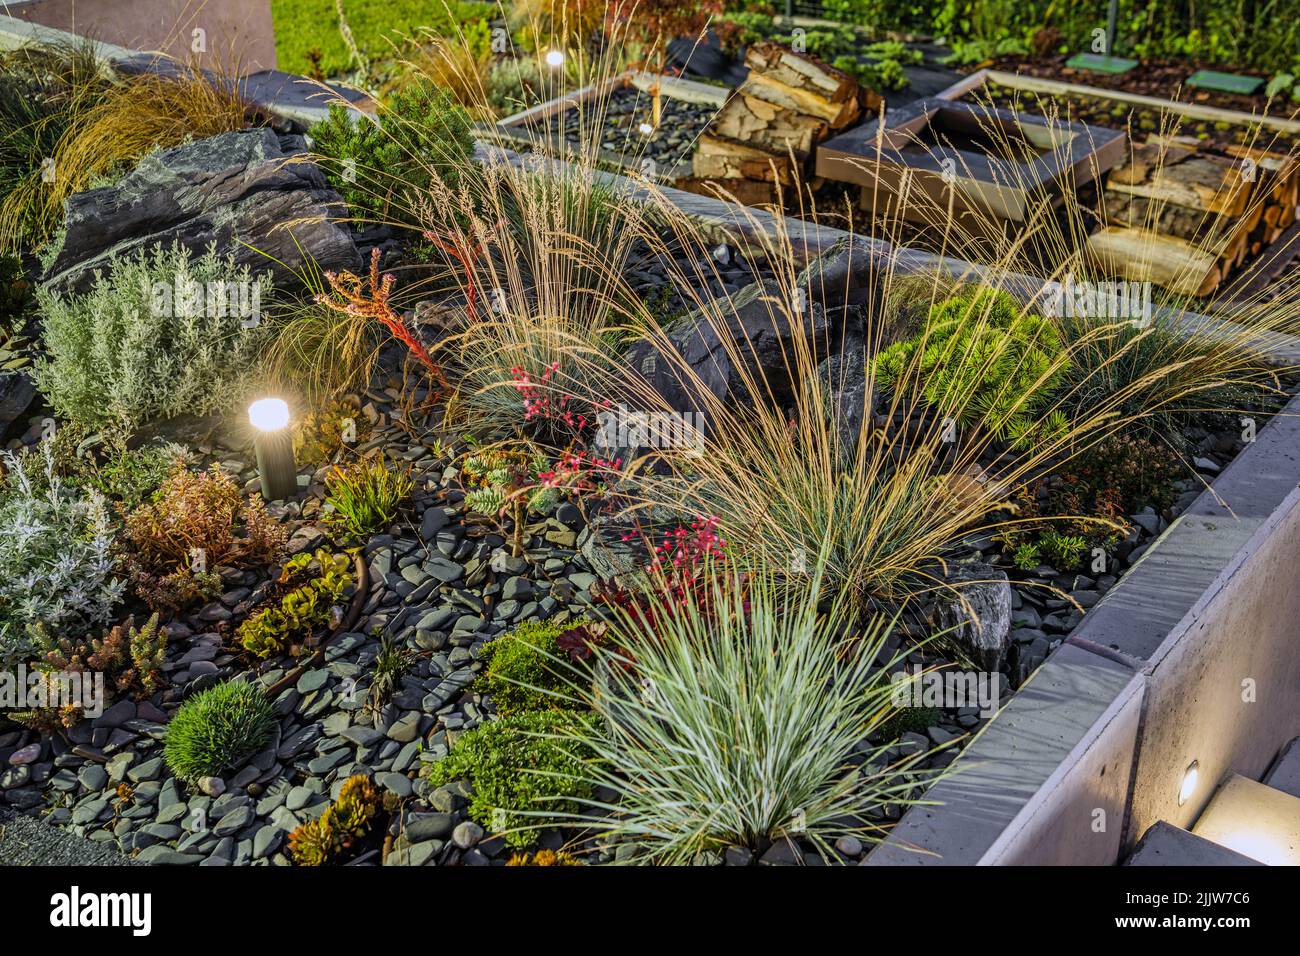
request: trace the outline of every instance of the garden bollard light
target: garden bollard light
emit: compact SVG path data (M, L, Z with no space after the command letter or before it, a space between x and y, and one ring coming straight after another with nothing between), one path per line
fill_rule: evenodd
M254 444L263 498L269 500L288 499L297 493L297 473L294 459L292 433L288 427L289 415L287 404L279 398L266 398L253 402L249 408L250 421L257 431Z

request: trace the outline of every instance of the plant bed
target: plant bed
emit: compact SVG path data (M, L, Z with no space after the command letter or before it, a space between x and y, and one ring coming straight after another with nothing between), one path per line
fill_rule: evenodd
M689 163L699 135L705 131L716 112L716 106L674 99L670 95L664 102L662 121L657 130L651 126L651 101L649 95L636 87L615 90L607 99L591 107L600 118L607 132L601 136L601 148L613 154L634 157L637 162L649 159L670 178L676 178L673 171ZM579 129L583 121L580 110L571 109L549 120L547 129L549 137L558 137L562 132L566 141L576 146L580 141Z
M1075 188L1108 171L1122 156L1124 135L1072 123L1054 127L1006 110L980 111L959 103L923 99L817 147L817 175L863 184L864 203L880 193L880 201L896 206L902 181L913 180L938 203L942 203L954 174L962 197L955 215L965 220L974 206L995 217L1024 223L1033 197L1048 191L1060 191L1062 181ZM898 213L911 219L924 214L909 206ZM883 136L876 131L880 123L886 123Z
M1146 558L1087 617L1059 653L974 743L958 790L940 784L934 795L941 806L911 813L868 863L872 865L990 865L1059 864L1111 865L1120 861L1149 827L1161 820L1189 826L1229 768L1251 775L1261 775L1295 724L1290 702L1264 713L1238 709L1214 692L1215 683L1246 668L1277 668L1280 681L1295 670L1289 635L1290 607L1266 610L1241 599L1269 586L1269 563L1295 520L1293 400L1236 462L1157 541ZM1116 823L1097 841L1077 819L1100 813ZM1235 638L1245 621L1251 621L1252 642L1246 647ZM998 794L996 810L987 800Z
M8 435L16 459L0 495L0 520L41 534L3 536L5 653L53 675L86 664L111 678L103 713L44 707L0 731L3 802L155 864L360 865L778 864L858 862L998 720L991 712L1024 709L1038 677L1076 652L1080 634L1126 594L1129 565L1161 562L1199 488L1251 443L1292 383L1291 304L1233 327L1171 308L1155 327L1070 321L1039 300L1052 290L998 262L981 269L863 240L809 252L832 231L784 232L781 220L600 172L600 151L580 142L559 158L476 148L462 107L417 85L380 105L377 125L335 111L293 160L352 254L332 272L263 276L228 252L162 248L139 258L86 250L107 266L88 291L45 281L18 307L40 336L32 374L43 398ZM199 161L248 136L234 131L143 160L144 170L185 162L193 191L231 166ZM262 504L252 428L261 460L292 442L299 460L293 494ZM976 679L976 700L897 698L928 668ZM183 311L192 275L205 293L258 289L264 312ZM241 409L266 395L285 395L286 422ZM1281 366L1282 386L1251 347L1259 338ZM678 203L711 213L723 236L702 228ZM121 342L110 362L93 345Z
M1067 55L1039 57L998 56L987 67L1000 72L1052 80L1166 100L1200 105L1247 114L1262 113L1267 109L1285 119L1289 112L1285 99L1275 99L1271 104L1265 90L1269 77L1256 71L1233 71L1245 76L1253 76L1262 81L1254 95L1242 95L1188 86L1187 81L1199 68L1216 69L1212 66L1179 61L1148 60L1139 62L1136 68L1121 74L1115 74L1072 68L1066 65Z
M943 98L983 101L1002 108L1051 110L1064 118L1120 130L1131 129L1135 136L1160 132L1167 127L1170 116L1179 119L1179 133L1213 144L1271 148L1275 144L1285 152L1300 142L1300 127L1285 110L1271 115L1260 112L1256 103L1245 111L1129 92L1121 87L1103 88L993 70L981 70L937 95Z
M606 82L549 100L500 121L496 128L509 135L514 145L535 149L583 152L589 142L611 169L670 181L689 174L690 161L698 139L727 97L727 89L669 76L659 77L632 72ZM662 119L657 129L653 124L653 85L662 89Z

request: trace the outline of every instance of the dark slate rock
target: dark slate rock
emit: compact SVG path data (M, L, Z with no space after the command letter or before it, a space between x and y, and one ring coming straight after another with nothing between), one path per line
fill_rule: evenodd
M294 273L313 261L318 268L360 270L360 257L348 229L330 220L346 214L339 196L329 187L320 168L306 160L302 138L281 136L266 128L225 133L148 156L132 172L112 186L76 194L66 202L66 234L45 280L61 291L84 291L93 281L95 270L105 270L111 258L177 242L199 254L214 244L219 255L229 254L255 272L270 271L277 285L290 287L298 283ZM299 153L302 161L287 161Z
M949 630L951 638L967 649L987 671L999 671L1011 642L1011 590L1005 572L986 564L973 562L950 565L945 581L955 590L941 592L931 617L931 624L942 630Z

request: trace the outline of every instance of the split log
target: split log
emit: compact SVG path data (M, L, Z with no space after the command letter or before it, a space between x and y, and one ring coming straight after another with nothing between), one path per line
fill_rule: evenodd
M830 102L804 90L786 86L764 75L752 73L741 88L741 92L793 112L817 118L836 130L844 128L859 119L862 114L861 105L856 97L841 103Z
M794 185L816 146L834 129L850 124L862 114L861 88L854 78L811 57L770 42L749 48L745 61L750 71L745 83L729 98L710 125L709 132L698 140L693 165L694 178L722 182L746 203L745 195L763 195L762 202L779 201L779 187Z
M763 99L749 95L742 90L733 95L714 119L710 128L719 136L779 153L791 151L800 159L806 159L817 145L827 134L829 127L821 118L805 115Z
M1251 191L1251 183L1245 178L1243 163L1177 145L1166 147L1152 143L1134 145L1127 162L1111 171L1107 186L1111 190L1207 213L1239 217L1245 210Z
M704 134L699 137L693 163L694 176L704 179L747 179L761 182L791 185L797 178L793 161L789 155L775 154L750 146L715 136Z
M1103 198L1108 224L1130 228L1145 229L1191 242L1200 242L1208 246L1217 247L1233 241L1246 233L1256 225L1261 217L1261 209L1256 207L1246 216L1238 217L1224 216L1107 188Z
M761 43L752 46L746 51L745 64L750 70L787 87L801 89L827 102L842 103L858 96L859 84L853 77L806 54L796 53L789 47L774 43Z
M1093 243L1117 259L1118 251L1136 243L1153 244L1149 236L1155 234L1172 240L1162 251L1170 257L1170 268L1182 275L1168 281L1189 294L1227 277L1278 239L1294 219L1300 186L1300 164L1291 156L1249 146L1208 146L1190 138L1152 135L1146 144L1133 146L1127 163L1111 172L1102 200L1111 230ZM1192 257L1186 247L1193 246L1199 255ZM1167 284L1152 274L1151 281Z
M1211 294L1224 276L1218 255L1183 240L1140 229L1111 226L1089 235L1086 248L1097 267L1112 275L1133 281L1149 281L1176 294L1203 296Z

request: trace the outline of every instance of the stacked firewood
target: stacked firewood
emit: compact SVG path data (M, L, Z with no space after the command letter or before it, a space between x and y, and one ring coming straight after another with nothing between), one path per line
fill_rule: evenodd
M1177 293L1203 297L1273 243L1295 221L1300 189L1300 164L1293 157L1263 149L1234 146L1210 147L1192 138L1152 136L1147 143L1133 145L1126 163L1110 171L1102 196L1108 225L1088 238L1088 248L1099 265L1130 280L1147 280Z
M743 85L730 97L699 141L694 158L694 178L720 184L744 203L769 203L779 198L780 188L796 183L817 145L834 132L849 126L862 116L864 100L871 105L856 79L813 58L772 42L751 47L744 58L750 74Z

